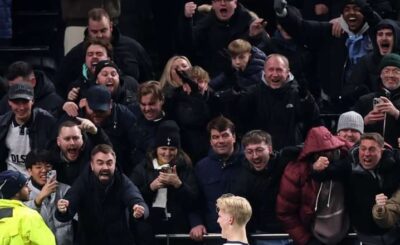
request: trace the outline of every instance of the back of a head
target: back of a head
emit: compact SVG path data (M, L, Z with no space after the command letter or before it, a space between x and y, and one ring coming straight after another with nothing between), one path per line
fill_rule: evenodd
M247 224L251 217L252 213L252 208L249 202L246 198L241 197L230 194L225 194L220 197L216 200L216 205L218 209L231 215L234 217L234 221L237 225L241 226L245 226Z
M7 170L0 173L0 198L5 199L10 199L14 197L26 184L27 180L23 174L17 171L9 170Z
M18 77L22 77L26 79L30 75L33 73L33 67L28 63L24 61L16 61L9 66L5 74L5 78L9 81L11 81L17 78Z

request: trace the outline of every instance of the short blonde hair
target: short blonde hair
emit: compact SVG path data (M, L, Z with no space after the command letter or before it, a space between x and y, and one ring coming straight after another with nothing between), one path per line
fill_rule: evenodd
M237 39L229 43L228 48L229 52L231 56L236 56L245 53L250 52L252 47L250 43L248 41L241 39Z
M208 72L201 67L199 66L193 66L191 70L189 70L189 74L192 79L197 80L195 81L201 80L206 81L204 82L209 83L210 79Z
M239 196L236 196L232 194L225 194L223 195L217 199L216 203L217 209L221 210L233 216L234 220L238 225L242 226L247 224L251 217L252 213L252 209L250 204L247 199Z

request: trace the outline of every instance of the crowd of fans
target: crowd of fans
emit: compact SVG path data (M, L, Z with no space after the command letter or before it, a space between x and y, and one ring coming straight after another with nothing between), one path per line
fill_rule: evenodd
M231 244L282 245L288 244L303 245L341 244L392 245L400 244L400 21L400 2L387 0L252 1L246 0L179 1L167 7L175 10L173 15L162 12L158 1L152 1L157 42L156 57L151 56L141 43L121 32L117 24L124 6L120 1L76 1L62 0L62 15L66 24L64 47L65 53L53 78L22 59L11 63L3 75L6 91L0 102L0 244L129 244L146 245L162 243L154 238L156 234L189 234L190 239L175 239L172 244L222 244L221 240L204 240L208 233L219 233ZM10 1L0 1L0 46L12 37ZM245 231L251 234L289 233L289 239L247 238ZM328 125L325 116L338 115ZM348 232L356 232L357 239L348 239ZM162 69L155 68L154 63L162 64Z

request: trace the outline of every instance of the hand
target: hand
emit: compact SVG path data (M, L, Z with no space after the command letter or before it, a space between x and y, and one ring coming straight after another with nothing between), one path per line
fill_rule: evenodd
M73 102L68 101L70 102L65 102L62 108L62 109L69 115L67 116L74 117L78 116L78 111L79 109L77 105Z
M132 207L133 213L133 217L137 219L141 218L142 217L143 217L145 210L146 209L142 206L138 204L136 204Z
M274 9L276 14L280 17L285 17L287 13L287 8L286 10L287 5L287 1L285 0L274 0Z
M337 37L335 38L340 38L343 33L344 35L344 30L342 28L340 24L340 17L336 17L338 18L334 18L328 22L332 24L332 36Z
M190 232L190 238L193 240L197 241L201 241L203 240L203 236L207 234L207 231L204 225L198 225L194 227L193 227Z
M386 113L394 117L394 118L398 119L400 113L399 111L387 97L381 96L380 98L381 102L375 106L381 112Z
M157 177L157 178L153 180L150 184L150 189L153 191L155 191L161 188L164 188L165 186L162 182L161 184L160 177Z
M324 170L328 167L329 163L329 159L328 158L324 156L320 156L313 164L313 170L317 171L319 172Z
M57 203L57 208L60 213L66 213L69 205L69 201L65 199L60 199Z
M375 108L369 112L364 118L364 124L367 125L374 124L380 121L384 120L385 114L381 112Z
M36 197L34 201L36 206L40 207L42 204L43 200L49 196L56 191L58 186L58 182L54 179L46 183L42 188L40 192Z
M187 94L188 94L189 96L192 91L191 87L186 83L185 82L182 86L182 90Z
M195 13L196 9L197 9L197 5L193 2L187 2L184 7L184 13L185 17L190 18L192 18Z
M264 31L266 30L264 29L267 24L267 22L263 20L265 19L259 18L258 18L251 23L249 27L249 36L252 37L258 36L260 34Z
M375 198L376 204L376 205L381 206L385 206L386 203L388 199L388 197L382 193L378 194L377 194Z
M176 167L177 166L173 166L172 168L172 172L170 173L166 173L160 172L159 178L161 183L165 185L170 185L176 188L179 188L182 184L182 182L177 174Z
M80 87L74 87L76 88L72 88L69 92L67 98L70 101L74 101L78 98L79 94Z
M317 15L321 15L328 14L329 10L328 6L324 4L320 3L321 4L315 4L314 9L315 14Z
M92 122L88 119L77 117L75 118L80 122L79 128L82 130L94 135L97 134L97 128L93 122Z

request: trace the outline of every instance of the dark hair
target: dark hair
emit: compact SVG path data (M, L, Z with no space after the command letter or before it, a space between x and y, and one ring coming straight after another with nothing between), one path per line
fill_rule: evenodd
M29 152L26 157L25 164L26 169L28 169L32 168L32 166L37 164L40 162L46 163L49 164L54 165L53 163L54 159L52 153L49 151L44 149L38 150L37 149Z
M230 129L231 133L234 134L235 134L235 126L233 122L227 118L221 115L213 119L208 123L207 128L209 135L211 135L211 130L214 129L220 132Z
M58 130L58 134L56 135L59 135L61 131L62 128L67 127L72 127L79 126L79 124L77 122L69 120L63 122L59 125Z
M26 78L33 73L33 67L28 63L24 61L16 61L9 66L5 74L5 78L8 80L13 80L16 78L22 76L20 77Z
M157 99L164 101L164 95L159 82L157 81L148 81L139 85L137 93L137 97L140 104L141 97L151 94Z
M272 146L272 138L270 134L262 130L253 130L248 132L243 136L242 141L243 148L250 144L259 144L263 142L264 142L268 145Z
M384 139L379 133L375 133L375 132L373 133L366 133L362 134L360 138L360 142L362 142L364 140L372 140L378 143L379 146L383 148L384 146Z
M91 153L91 157L92 157L98 153L100 152L106 154L111 153L114 157L115 159L116 157L116 155L112 147L113 146L111 146L107 144L98 144L100 145L96 145L92 150Z
M86 56L87 49L92 45L98 45L104 47L106 50L108 56L111 60L113 57L113 48L112 44L108 41L107 40L90 37L89 37L84 41L83 46L84 44L84 53Z
M100 20L104 17L109 20L110 20L110 17L106 10L102 8L94 8L90 10L89 9L88 15L88 19L95 21L102 21Z

